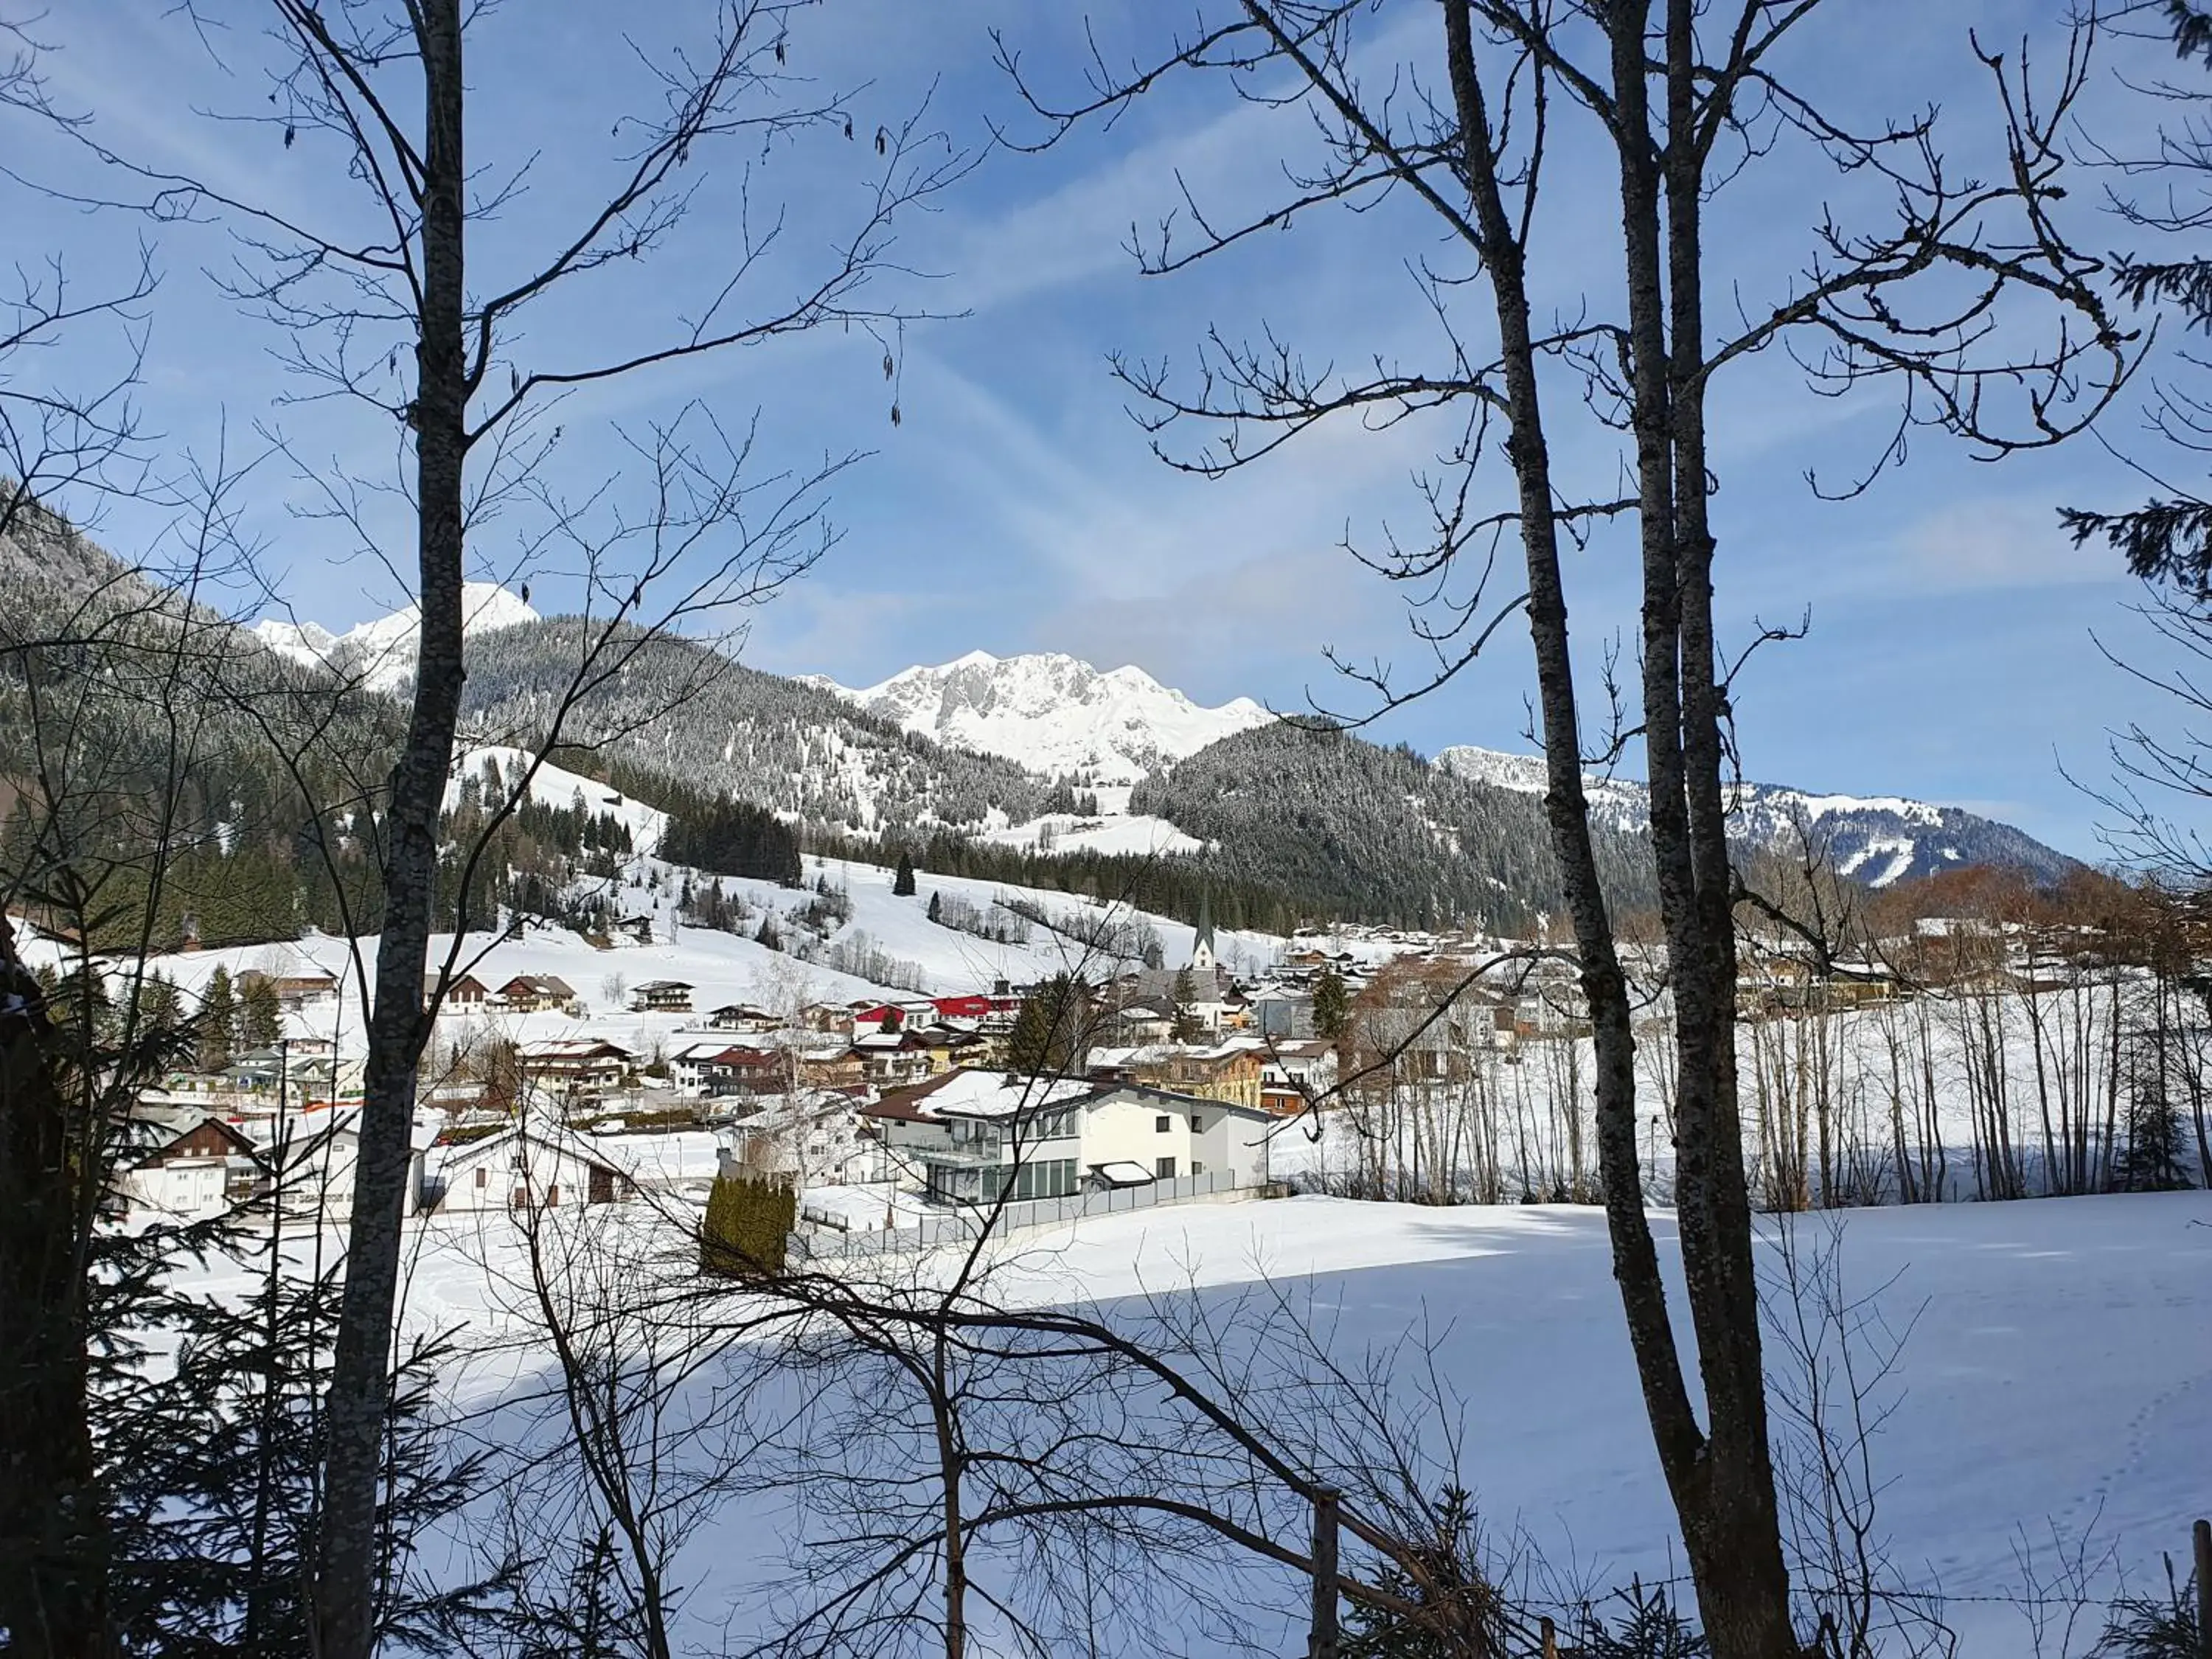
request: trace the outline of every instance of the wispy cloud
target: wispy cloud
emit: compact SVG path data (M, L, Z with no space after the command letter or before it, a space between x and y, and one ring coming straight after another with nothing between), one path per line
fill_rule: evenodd
M1890 554L1893 573L1901 586L1922 591L2069 586L2112 584L2127 580L2118 556L2101 546L2075 547L2059 526L2054 509L2039 495L1954 500L1932 508L1905 527L1896 538Z

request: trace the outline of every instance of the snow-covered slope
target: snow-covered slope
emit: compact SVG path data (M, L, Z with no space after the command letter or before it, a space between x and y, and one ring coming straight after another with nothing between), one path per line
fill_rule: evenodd
M977 650L942 665L911 667L872 687L857 690L817 681L869 710L945 743L1006 757L1044 775L1086 773L1101 784L1128 784L1159 766L1273 718L1260 704L1243 697L1214 708L1200 706L1132 665L1103 672L1065 653L1036 653L1000 658Z
M371 690L389 692L397 690L413 676L420 620L419 607L412 604L336 635L315 622L266 617L252 624L252 633L270 650L302 664L325 665L358 678ZM540 620L538 614L523 599L495 582L470 582L464 585L464 635L476 636Z
M656 851L667 826L668 813L629 797L602 782L542 761L531 777L530 797L539 804L557 808L580 806L593 817L615 817L630 835L633 847L641 854ZM449 812L459 804L463 781L474 777L486 779L485 799L503 800L532 759L528 751L504 745L477 745L456 756L443 804Z
M2009 865L2046 880L2063 875L2075 862L2013 827L1958 809L1901 798L1815 793L1781 786L1747 782L1731 790L1732 837L1745 845L1792 854L1800 848L1800 827L1833 858L1840 872L1875 888L1968 865ZM1444 749L1434 763L1463 779L1539 795L1546 787L1544 762L1539 757L1464 745ZM1615 827L1635 832L1649 827L1649 788L1632 780L1591 776L1584 781L1595 817Z

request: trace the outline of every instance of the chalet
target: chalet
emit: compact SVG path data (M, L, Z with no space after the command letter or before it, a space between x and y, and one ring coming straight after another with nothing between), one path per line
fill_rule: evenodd
M1172 1014L1147 1002L1134 1002L1117 1010L1110 1018L1109 1025L1115 1046L1139 1046L1165 1042L1172 1036L1174 1023Z
M337 994L337 981L335 976L323 972L274 976L272 983L280 1005L288 1009L296 1009L312 1001Z
M254 1146L239 1130L206 1111L153 1107L134 1115L131 1127L143 1150L124 1159L116 1182L119 1195L134 1208L142 1207L167 1218L192 1219L218 1213L252 1191L262 1170Z
M662 980L648 981L633 988L630 993L630 1007L633 1012L690 1012L692 1008L692 986L688 982Z
M860 1058L864 1079L879 1089L898 1088L918 1082L946 1066L933 1063L930 1042L920 1031L894 1027L890 1029L859 1029L852 1044L853 1052Z
M933 1000L933 1017L938 1020L964 1022L986 1033L1010 1030L1020 1013L1023 999L1013 993L1007 981L996 981L992 993L941 997Z
M260 1152L267 1172L266 1184L273 1187L286 1214L318 1220L344 1216L350 1210L359 1149L357 1105L303 1112L270 1121L265 1127L269 1139ZM410 1184L418 1171L410 1166Z
M1096 1079L1138 1085L1216 1101L1255 1111L1261 1108L1266 1045L1257 1038L1237 1037L1208 1047L1162 1044L1131 1048L1095 1050L1090 1057L1090 1071Z
M897 1031L907 1027L928 1023L940 1017L936 1005L928 1000L891 1003L866 1003L853 1005L850 1015L850 1027L855 1036L872 1031Z
M933 1072L956 1066L985 1063L995 1045L976 1030L942 1020L908 1029L923 1041L929 1055Z
M707 1096L754 1096L781 1092L787 1088L789 1069L785 1054L776 1050L730 1043L718 1039L691 1042L668 1055L670 1083L678 1090Z
M446 1149L434 1165L423 1193L423 1206L442 1212L570 1208L621 1201L635 1190L632 1176L619 1159L592 1141L556 1127L520 1125L493 1135Z
M1098 1188L1225 1172L1234 1186L1263 1182L1267 1177L1269 1116L1260 1110L1143 1086L1073 1080L1027 1081L973 1070L957 1070L911 1089L890 1093L860 1114L881 1141L888 1161L934 1202L957 1204L1065 1196Z
M450 981L441 979L434 1003L442 1010L476 1011L483 1009L491 994L488 988L474 974L464 974Z
M557 1091L573 1094L598 1093L619 1087L636 1058L629 1049L605 1039L582 1037L542 1040L521 1044L517 1050L517 1064L523 1079Z
M1309 1099L1333 1087L1338 1076L1338 1059L1334 1045L1322 1039L1286 1040L1274 1044L1263 1056L1260 1104L1263 1109L1278 1115L1293 1115L1306 1109Z
M863 1086L866 1081L865 1062L848 1043L793 1051L795 1081L803 1087L817 1089L840 1089Z
M519 975L507 981L495 994L504 1006L514 1012L526 1012L565 1010L578 1002L575 992L564 980L554 975Z
M782 1022L773 1012L748 1005L731 1004L715 1009L708 1015L707 1024L710 1030L744 1034L765 1034L780 1029Z

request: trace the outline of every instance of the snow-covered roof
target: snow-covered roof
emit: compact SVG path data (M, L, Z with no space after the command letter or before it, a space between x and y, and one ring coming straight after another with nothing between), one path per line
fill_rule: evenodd
M720 1172L720 1147L715 1135L703 1131L681 1131L646 1134L626 1134L591 1137L586 1143L592 1153L641 1185L663 1185L682 1181L711 1179Z
M951 1071L909 1089L890 1091L877 1104L865 1109L865 1115L925 1121L945 1117L1000 1118L1083 1098L1097 1092L1096 1085L1084 1079L1036 1079L1010 1078L1001 1073L980 1067Z

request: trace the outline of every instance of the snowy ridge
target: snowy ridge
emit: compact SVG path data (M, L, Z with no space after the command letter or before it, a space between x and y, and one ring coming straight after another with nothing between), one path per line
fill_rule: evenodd
M1728 803L1734 839L1742 845L1790 854L1801 849L1801 828L1832 857L1840 872L1875 889L1966 865L1992 864L2018 866L2041 879L2055 879L2075 866L2075 861L2008 825L1958 809L1901 798L1820 794L1781 786L1746 782L1730 787ZM1463 779L1520 793L1540 794L1547 785L1542 758L1460 744L1437 754L1435 765ZM1649 787L1633 780L1588 775L1584 784L1595 818L1615 828L1633 832L1649 829Z
M561 809L579 808L595 817L612 817L623 823L639 854L657 851L668 822L667 812L630 798L604 783L542 761L530 778L530 798L541 805ZM473 778L488 782L482 797L488 804L504 800L533 759L529 751L505 745L484 744L462 750L456 756L447 787L443 809L451 812L460 804L463 783Z
M399 610L358 625L339 635L313 622L266 617L252 624L252 632L268 649L295 661L358 677L366 688L387 694L399 690L414 674L420 621L419 606L411 603ZM473 637L539 621L539 614L522 599L493 582L466 582L463 588L464 637Z
M820 678L813 681L862 708L944 743L1002 756L1042 775L1085 775L1098 784L1133 784L1149 771L1273 718L1261 704L1242 696L1214 708L1202 706L1132 665L1103 672L1063 653L1034 653L1000 658L977 650L942 665L911 667L874 686L854 690Z

